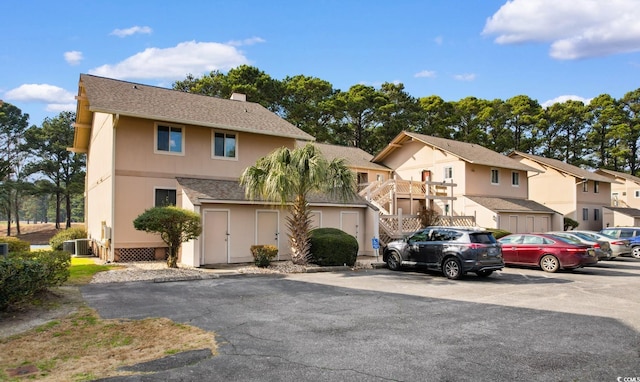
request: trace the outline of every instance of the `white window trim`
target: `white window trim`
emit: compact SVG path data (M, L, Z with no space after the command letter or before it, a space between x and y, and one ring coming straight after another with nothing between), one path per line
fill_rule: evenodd
M234 131L221 130L217 130L213 129L211 133L211 158L216 160L239 161L239 133ZM215 133L230 134L235 135L235 157L217 156L215 154Z
M453 177L453 166L446 166L445 168L444 166L443 177L446 180L452 179ZM450 176L447 176L448 175Z
M179 156L185 156L186 129L183 125L179 125L167 123L154 122L154 127L153 148L155 154L170 155ZM180 152L174 152L170 151L158 150L157 146L158 132L158 127L160 126L174 128L180 128L182 133L181 148Z
M495 168L492 168L490 171L490 181L492 185L499 185L500 183L500 173L499 169ZM493 176L494 172L495 170L497 181L498 182L494 182Z
M516 171L514 171L512 172L511 183L512 187L520 187L520 173ZM514 181L514 175L517 175L517 183L514 184L513 179Z

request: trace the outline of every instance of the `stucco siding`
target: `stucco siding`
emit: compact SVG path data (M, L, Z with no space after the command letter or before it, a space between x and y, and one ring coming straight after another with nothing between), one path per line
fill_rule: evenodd
M86 211L85 220L88 237L94 241L100 256L104 256L108 259L112 259L112 239L114 223L112 214L113 186L113 162L114 134L113 125L114 121L110 114L95 113L94 115L89 144L90 148L87 155L87 168L92 168L87 173L85 180L85 195Z
M204 127L190 125L168 124L169 125L183 128L184 151L180 154L155 153L155 130L157 121L123 117L118 124L117 141L118 154L116 158L116 168L121 172L127 172L133 175L140 173L161 175L169 173L173 176L202 177L215 176L221 178L236 179L241 175L245 168L254 164L260 158L267 155L275 149L283 146L294 148L295 140L286 138L225 130L214 131L236 134L236 158L217 158L212 155L213 137L213 129Z
M528 196L527 183L527 173L523 171L492 167L470 164L466 164L465 172L465 183L464 194L472 196L486 196L519 198L526 199ZM498 183L494 185L491 181L491 173L494 169L498 171ZM518 175L519 185L515 186L512 183L512 175L515 171Z

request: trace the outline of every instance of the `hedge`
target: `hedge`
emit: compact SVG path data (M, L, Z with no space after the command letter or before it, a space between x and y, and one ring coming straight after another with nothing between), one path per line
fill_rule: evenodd
M53 250L63 250L63 242L71 240L88 238L87 231L83 228L73 227L59 232L52 237L49 242L50 245Z
M8 243L8 252L30 252L30 243L26 241L19 239L15 237L0 237L0 243Z
M0 256L0 310L7 310L10 305L30 300L35 294L50 287L61 285L68 279L71 256L67 251L36 251L30 252L11 253L8 257Z
M311 231L310 236L312 262L322 266L340 266L344 265L353 266L355 263L359 247L356 238L339 229L333 228L319 228Z

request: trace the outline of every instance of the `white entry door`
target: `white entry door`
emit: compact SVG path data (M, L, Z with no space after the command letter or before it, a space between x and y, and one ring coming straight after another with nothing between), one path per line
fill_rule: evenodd
M256 240L255 244L260 245L274 245L279 248L279 211L264 210L266 211L257 211L256 226L257 224L256 235Z
M359 244L360 243L359 236L359 212L341 212L340 216L341 224L341 230L355 237Z
M203 210L203 231L204 237L203 260L202 264L220 264L229 262L229 210Z

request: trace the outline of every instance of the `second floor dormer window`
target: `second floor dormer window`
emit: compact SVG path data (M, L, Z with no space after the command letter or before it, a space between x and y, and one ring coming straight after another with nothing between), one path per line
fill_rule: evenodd
M214 132L213 153L214 158L236 158L237 152L237 141L236 134L227 133L221 132Z

